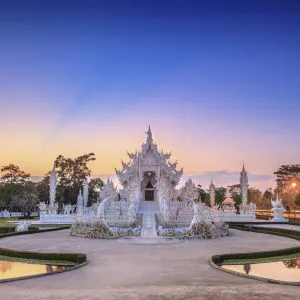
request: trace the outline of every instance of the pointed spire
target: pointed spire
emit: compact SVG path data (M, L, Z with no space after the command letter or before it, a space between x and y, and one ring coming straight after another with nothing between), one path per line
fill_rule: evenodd
M153 142L152 133L150 125L149 124L148 131L146 132L147 136L147 141L148 143L152 143Z
M243 161L243 165L242 172L246 172L244 163L244 159Z

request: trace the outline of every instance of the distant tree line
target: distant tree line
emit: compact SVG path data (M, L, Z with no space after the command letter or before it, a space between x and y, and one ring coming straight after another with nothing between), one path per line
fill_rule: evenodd
M49 203L49 195L50 171L46 174L42 180L38 182L32 182L30 174L22 170L17 166L12 164L1 167L0 190L0 210L7 209L11 211L20 211L24 217L29 217L32 212L36 209L39 202L42 201ZM89 153L77 157L73 159L64 157L63 155L59 155L54 162L54 165L57 176L57 187L56 200L59 205L61 210L64 204L76 204L79 191L82 187L86 178L91 175L91 171L87 165L91 161L95 160L95 153ZM97 201L99 192L104 183L100 178L92 178L89 182L89 194L88 205L91 205Z

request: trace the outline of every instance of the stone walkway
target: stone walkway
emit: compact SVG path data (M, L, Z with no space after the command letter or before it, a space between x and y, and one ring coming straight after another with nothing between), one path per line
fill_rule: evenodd
M157 232L156 229L156 225L155 214L150 212L144 213L143 214L143 226L141 234L142 237L147 238L158 238Z
M209 261L212 255L226 253L271 250L290 247L299 246L299 242L291 239L275 236L235 230L230 229L230 236L225 238L206 240L191 240L176 244L152 245L121 243L117 240L92 240L70 236L68 230L11 237L0 240L0 247L23 250L33 250L47 252L82 252L87 254L89 262L87 266L76 270L60 274L33 279L1 284L1 298L6 300L51 299L103 299L107 300L114 299L150 300L163 299L181 300L186 299L192 300L207 299L229 300L260 299L266 300L299 299L299 287L271 284L237 276L216 270L209 265Z

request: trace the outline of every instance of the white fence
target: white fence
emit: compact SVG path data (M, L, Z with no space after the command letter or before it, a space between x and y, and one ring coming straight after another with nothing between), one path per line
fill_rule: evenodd
M22 217L22 213L20 212L15 212L1 211L0 214L0 218L13 218ZM31 217L37 217L39 215L38 212L33 212L31 215Z

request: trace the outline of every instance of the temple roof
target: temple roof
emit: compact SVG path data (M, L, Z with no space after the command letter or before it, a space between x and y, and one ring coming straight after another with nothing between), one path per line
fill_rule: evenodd
M159 151L156 143L154 143L152 133L150 126L146 132L147 136L146 142L142 143L141 150L134 153L127 153L130 160L128 163L122 162L122 170L116 170L116 174L120 180L121 184L123 184L131 180L133 176L137 174L141 165L147 161L145 161L150 155L153 165L160 167L160 171L163 176L168 178L171 182L176 184L179 182L180 178L183 173L183 169L177 171L177 162L170 162L171 153L166 153L162 151Z

